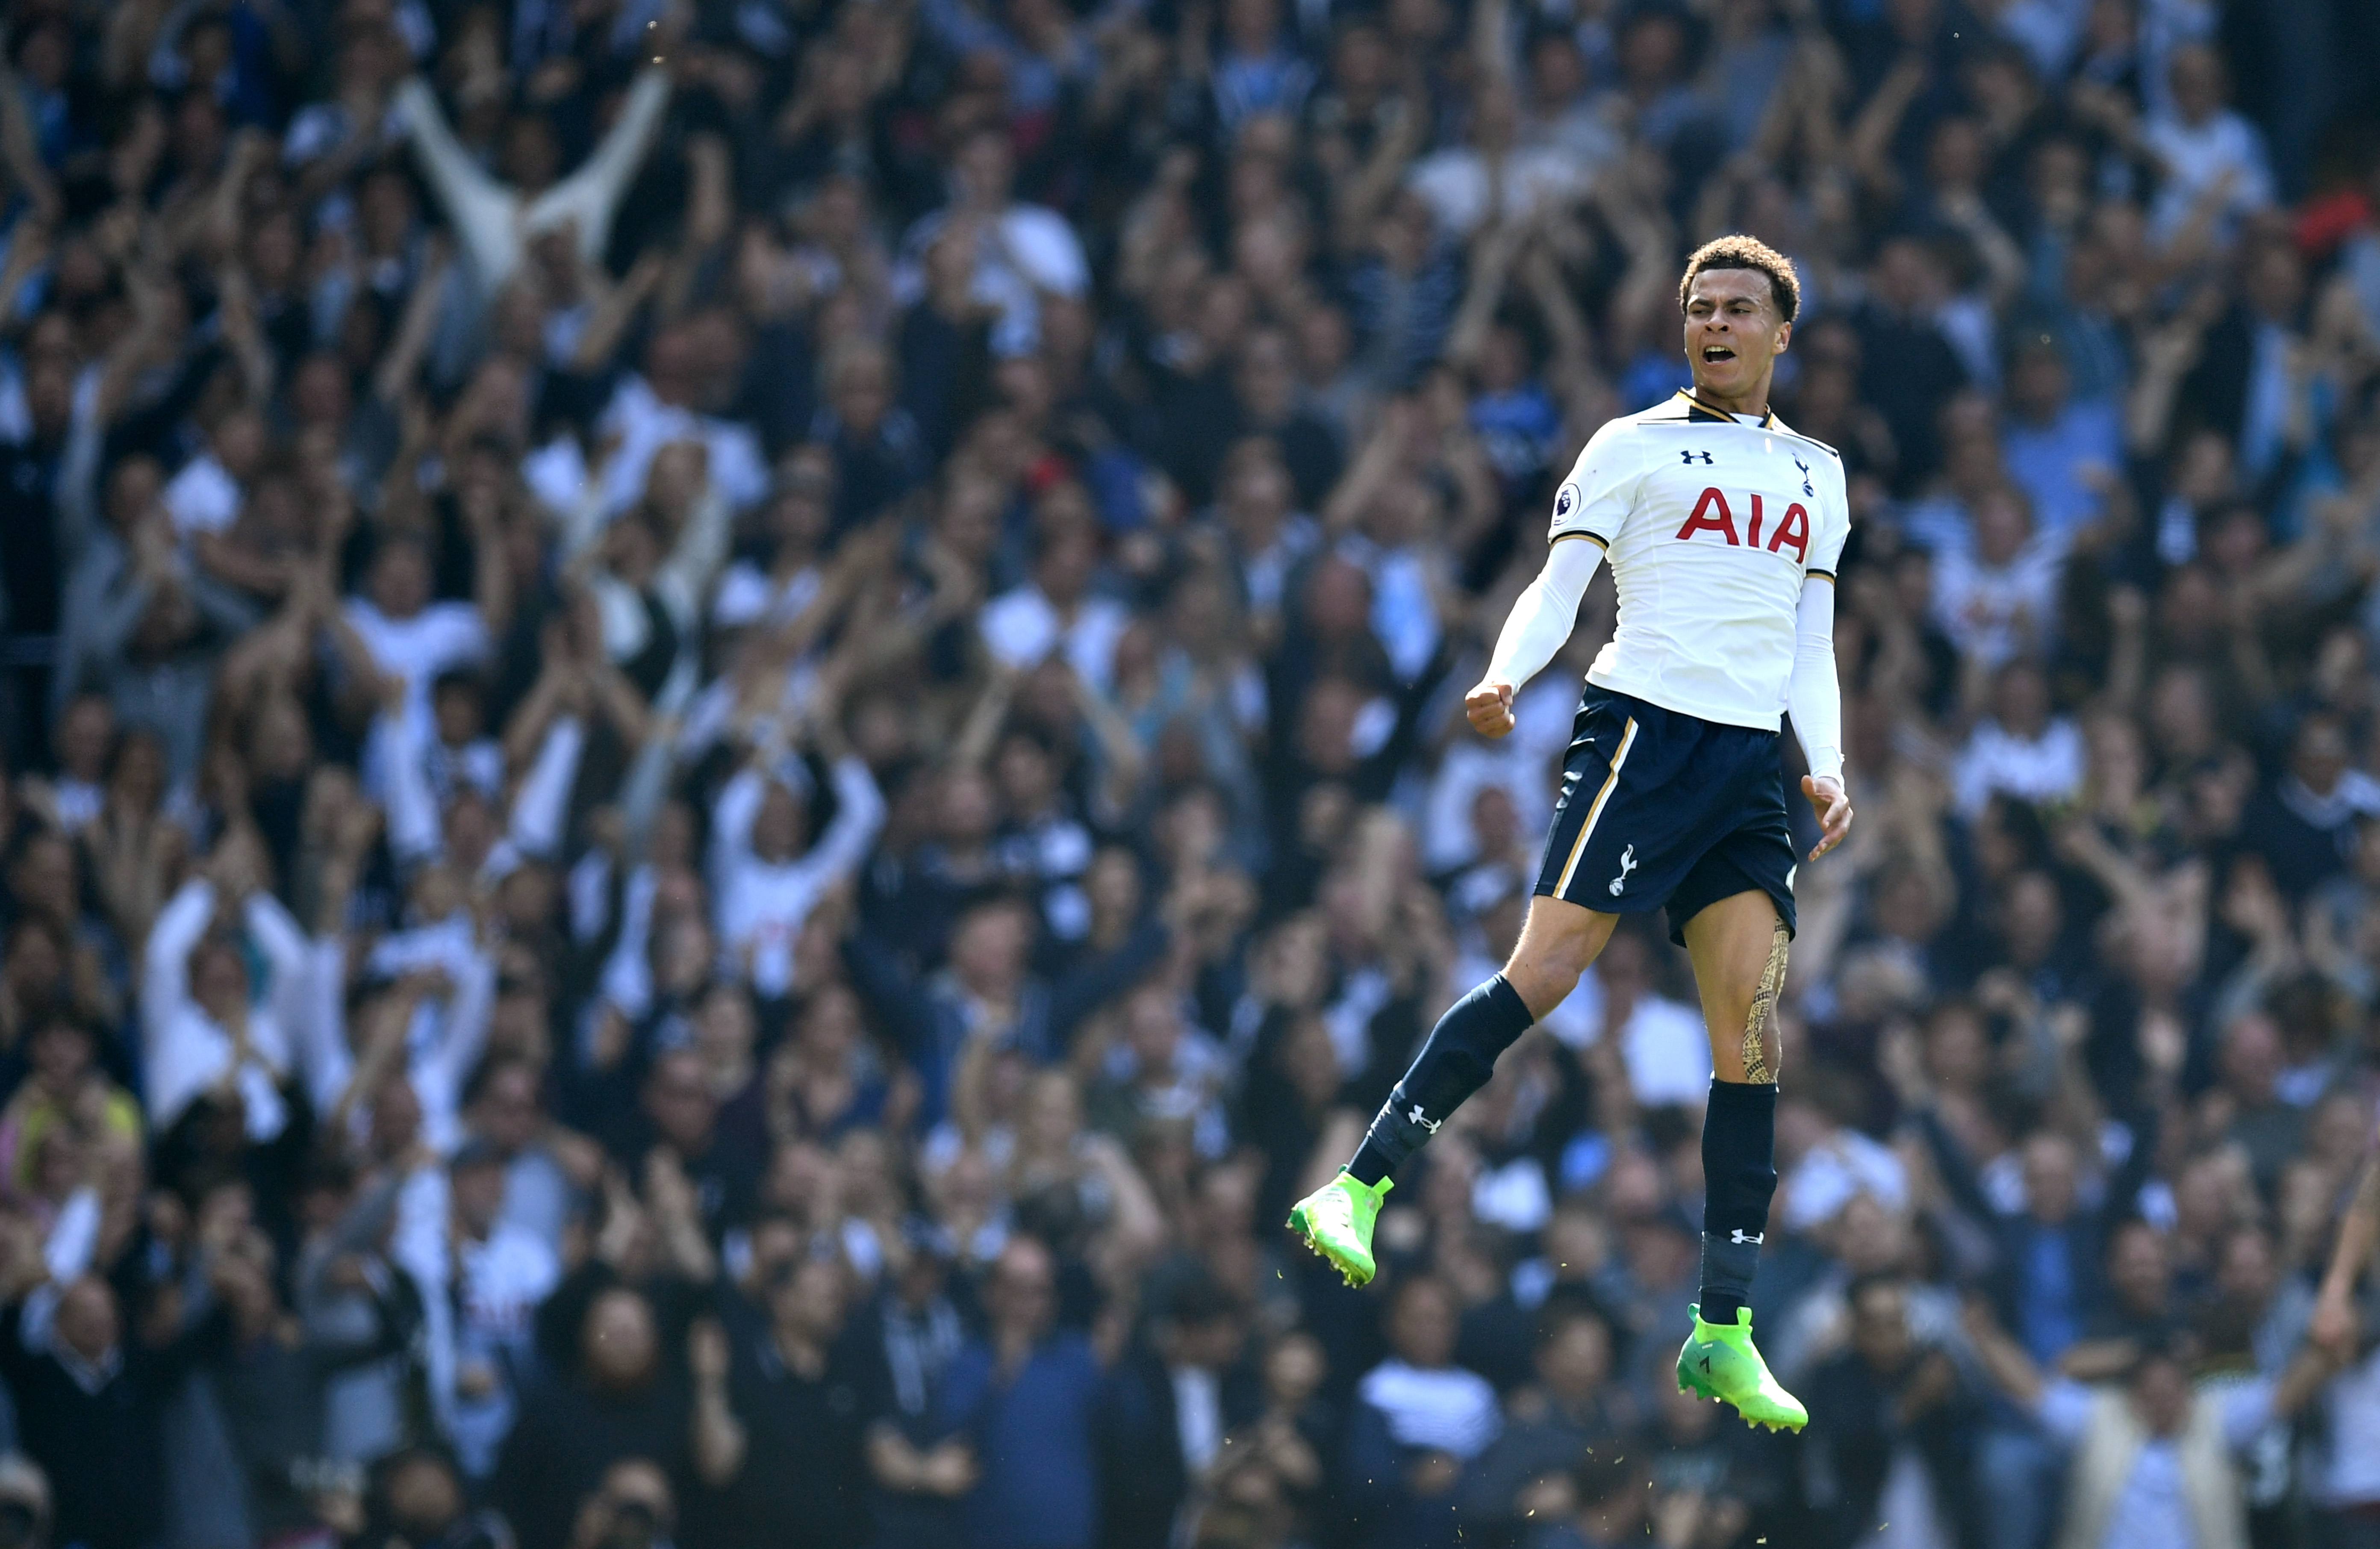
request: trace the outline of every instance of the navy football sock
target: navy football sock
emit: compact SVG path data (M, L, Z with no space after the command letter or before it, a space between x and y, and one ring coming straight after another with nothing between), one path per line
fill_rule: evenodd
M1489 1080L1496 1060L1536 1020L1522 998L1500 973L1453 1004L1436 1024L1423 1048L1372 1123L1347 1171L1360 1182L1376 1185L1426 1142L1448 1115Z
M1706 1182L1699 1315L1709 1324L1731 1325L1749 1298L1777 1180L1773 1160L1777 1085L1726 1083L1713 1079L1702 1138L1702 1157Z

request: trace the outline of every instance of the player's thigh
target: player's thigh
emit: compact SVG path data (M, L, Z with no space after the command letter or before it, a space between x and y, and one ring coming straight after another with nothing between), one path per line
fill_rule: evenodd
M1560 1004L1609 940L1619 920L1616 914L1594 911L1556 897L1541 895L1532 897L1523 929L1505 968L1505 976L1535 1016L1542 1017Z
M1729 832L1735 822L1732 770L1713 771L1702 756L1709 740L1707 724L1590 685L1575 721L1573 739L1565 756L1563 785L1540 857L1534 895L1552 898L1591 913L1626 914L1659 908L1710 843L1708 834Z
M1766 891L1754 889L1721 899L1698 911L1682 927L1709 1039L1714 1071L1719 1080L1733 1083L1775 1081L1778 1062L1772 1022L1775 998L1781 990L1787 938L1775 902Z

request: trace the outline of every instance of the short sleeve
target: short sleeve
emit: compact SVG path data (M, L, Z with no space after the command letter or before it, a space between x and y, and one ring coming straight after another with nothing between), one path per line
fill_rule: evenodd
M1851 529L1846 477L1840 456L1828 452L1823 459L1821 478L1828 490L1822 504L1819 526L1805 569L1807 574L1823 575L1832 580L1837 575Z
M1588 537L1608 548L1621 531L1642 475L1642 453L1629 420L1618 419L1607 422L1588 442L1555 494L1548 541L1577 536Z

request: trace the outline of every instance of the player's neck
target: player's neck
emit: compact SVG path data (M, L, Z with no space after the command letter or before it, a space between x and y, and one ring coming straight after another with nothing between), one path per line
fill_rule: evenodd
M1692 394L1707 406L1729 414L1765 418L1769 411L1769 392L1773 377L1773 368L1746 389L1731 393L1695 379Z

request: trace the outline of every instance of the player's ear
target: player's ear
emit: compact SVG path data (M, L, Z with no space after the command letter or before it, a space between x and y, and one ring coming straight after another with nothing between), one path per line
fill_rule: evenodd
M1787 352L1790 347L1793 326L1791 321L1782 321L1778 331L1775 353L1780 355Z

